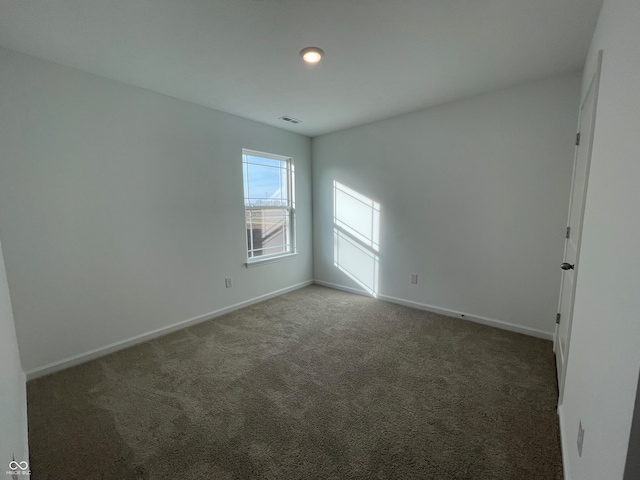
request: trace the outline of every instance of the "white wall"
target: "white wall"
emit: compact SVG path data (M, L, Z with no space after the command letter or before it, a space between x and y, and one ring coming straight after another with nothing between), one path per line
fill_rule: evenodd
M0 227L23 367L27 373L87 352L297 284L312 280L311 222L310 139L295 134L10 51L0 49ZM249 269L244 268L246 238L243 207L241 155L242 147L293 157L296 169L298 257ZM234 288L225 289L224 277L233 276Z
M28 461L26 391L26 380L21 365L8 286L1 245L0 246L0 476L8 469L9 462L14 459L19 462Z
M332 181L336 181L380 203L379 296L413 302L509 324L517 330L552 339L555 323L574 148L574 142L581 75L570 74L437 107L313 139L314 243L314 275L317 280L358 289L358 284L334 265L333 210ZM410 285L410 272L419 274L418 285Z
M640 123L640 3L636 0L605 0L586 64L583 85L583 98L595 69L598 50L604 51L589 182L586 203L580 261L564 397L561 411L563 440L565 447L565 463L570 479L577 480L621 479L623 475L640 364L640 217L638 210L640 203L640 150L638 143ZM579 420L586 429L582 457L577 456L576 440Z

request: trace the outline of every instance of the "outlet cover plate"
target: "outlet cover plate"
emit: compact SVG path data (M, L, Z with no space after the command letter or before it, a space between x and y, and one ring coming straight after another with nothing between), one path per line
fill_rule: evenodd
M232 286L232 277L228 277L226 278L225 279L225 284L226 288L231 288Z

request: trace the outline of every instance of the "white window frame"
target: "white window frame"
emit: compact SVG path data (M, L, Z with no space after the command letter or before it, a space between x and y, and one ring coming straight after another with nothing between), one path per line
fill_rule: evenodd
M295 172L293 158L254 150L246 149L242 148L242 155L243 181L243 198L245 221L245 242L246 264L247 268L291 258L297 255L296 246L296 225L295 202ZM244 204L247 193L245 189L246 184L245 179L245 174L246 156L250 156L268 159L287 163L286 177L287 189L287 206L258 206L252 207ZM287 210L289 218L287 236L289 240L289 251L270 254L265 254L258 257L249 257L250 251L247 241L246 211L283 210ZM253 235L249 236L253 241Z

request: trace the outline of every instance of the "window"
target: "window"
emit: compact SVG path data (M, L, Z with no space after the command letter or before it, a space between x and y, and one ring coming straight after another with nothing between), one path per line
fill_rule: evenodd
M245 218L247 237L247 265L295 253L294 168L291 158L247 150L243 149L243 167Z

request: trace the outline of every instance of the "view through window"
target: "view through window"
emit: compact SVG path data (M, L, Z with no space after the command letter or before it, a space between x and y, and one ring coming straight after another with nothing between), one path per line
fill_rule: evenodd
M247 238L247 257L249 262L277 256L294 252L294 202L293 198L294 172L291 158L247 150L243 150L243 168L245 215Z

